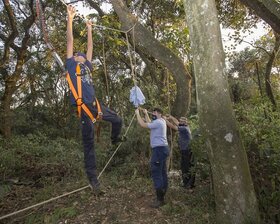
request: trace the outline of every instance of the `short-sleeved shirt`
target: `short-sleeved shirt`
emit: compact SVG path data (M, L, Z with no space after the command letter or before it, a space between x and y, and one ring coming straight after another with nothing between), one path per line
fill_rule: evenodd
M168 146L167 137L167 133L166 122L164 119L160 118L155 120L154 120L150 123L148 123L148 127L151 131L150 136L150 143L152 148L159 146Z
M178 126L179 138L178 137L179 146L181 150L187 150L191 139L191 135L190 130L188 126Z
M76 66L79 64L81 69L82 92L82 99L83 103L88 104L92 104L95 99L95 93L92 79L91 72L87 64L91 64L90 63L87 59L85 63L80 63L76 62L73 57L66 59L66 68L70 76L72 82L77 92L77 83ZM71 104L76 105L76 102L73 96L72 92L71 91L70 98Z

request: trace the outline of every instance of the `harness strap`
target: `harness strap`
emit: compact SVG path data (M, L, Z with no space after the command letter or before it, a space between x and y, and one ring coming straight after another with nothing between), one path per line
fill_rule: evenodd
M96 120L100 119L103 114L101 110L101 107L99 102L95 97L95 102L92 104L95 105L97 108L98 113L96 117L96 119L88 107L83 103L82 98L82 91L81 70L79 64L76 67L77 85L77 92L70 77L70 75L71 74L67 73L66 78L68 82L69 86L77 105L78 116L81 117L81 111L84 110L84 111L89 117L94 124L96 121Z

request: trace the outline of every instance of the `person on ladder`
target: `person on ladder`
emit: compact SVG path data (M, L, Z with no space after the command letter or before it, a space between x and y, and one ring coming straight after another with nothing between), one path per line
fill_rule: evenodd
M84 151L84 160L86 173L91 187L98 195L100 191L100 184L97 178L96 163L96 158L94 146L94 124L96 120L101 119L112 123L112 129L111 136L112 144L116 144L122 141L122 138L118 136L121 134L122 120L116 113L103 105L100 104L96 98L91 73L94 70L91 63L93 50L92 31L92 24L88 20L86 24L87 28L87 54L73 51L73 31L72 26L76 11L74 7L68 4L67 9L67 55L66 66L67 74L66 76L71 92L70 96L71 104L77 106L79 116L81 120L83 145Z

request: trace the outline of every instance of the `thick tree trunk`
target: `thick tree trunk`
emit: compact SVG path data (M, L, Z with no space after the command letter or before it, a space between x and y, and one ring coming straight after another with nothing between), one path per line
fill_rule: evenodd
M131 13L122 0L111 0L113 7L119 18L121 23L124 30L128 30L134 26L135 42L139 48L144 49L145 53L150 55L156 59L161 63L168 68L168 69L173 75L176 83L177 89L177 93L174 105L173 104L172 114L178 116L186 115L189 108L191 96L190 89L191 77L186 69L182 60L169 49L163 45L156 39L154 37L151 32L141 25Z
M227 78L225 71L225 61L218 18L214 0L184 0L187 23L190 29L191 49L193 56L195 76L196 80L197 98L200 126L207 140L207 144L212 173L216 206L216 215L217 223L221 223L225 224L230 223L234 224L245 223L259 223L259 215L257 202L249 169L247 157L243 146L234 115L231 103Z
M0 38L4 43L4 53L0 59L0 71L3 80L5 84L4 92L0 102L1 119L2 121L0 125L1 133L4 137L8 138L11 136L12 124L11 116L12 97L15 92L18 88L17 83L20 79L23 68L24 63L29 59L28 54L31 54L28 50L30 36L29 32L35 20L35 13L33 9L33 0L31 0L27 3L30 10L30 15L20 22L18 22L14 10L11 6L9 1L3 1L4 5L5 13L8 19L7 24L9 24L8 28L10 31L8 36L3 33L0 34ZM14 70L12 73L9 64L11 60L16 60L16 65ZM24 32L20 33L17 28L21 23L23 31ZM15 56L14 54L12 58L11 48L15 52ZM18 40L15 39L18 38Z
M6 82L5 85L5 89L1 104L0 110L1 112L1 118L2 122L1 127L1 132L5 138L9 138L11 137L12 119L12 114L11 107L10 107L12 103L12 96L15 90L15 86L16 86L14 82Z
M274 0L240 0L241 2L249 8L250 8L260 17L271 26L273 30L279 34L280 34L280 3Z

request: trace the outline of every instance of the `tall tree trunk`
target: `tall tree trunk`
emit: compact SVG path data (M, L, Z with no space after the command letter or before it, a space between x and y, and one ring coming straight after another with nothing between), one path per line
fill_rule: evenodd
M186 115L189 108L191 97L190 89L191 77L189 73L188 73L182 60L169 49L163 45L156 39L154 37L151 32L147 30L144 26L140 24L137 20L130 12L123 0L111 0L113 7L119 18L121 23L124 30L128 30L134 26L135 37L135 41L136 45L148 54L157 59L161 63L168 68L168 69L173 75L176 83L177 89L177 93L176 97L175 102L172 109L172 114L179 116Z
M205 135L213 178L214 191L216 206L216 222L225 224L230 223L234 224L245 223L260 223L258 207L247 159L235 118L230 98L229 88L225 71L225 58L223 50L220 29L214 0L184 0L184 4L187 23L190 29L191 49L193 56L197 93L197 98L200 126Z
M266 93L273 106L274 111L275 110L277 106L274 96L271 84L271 72L274 61L279 51L280 45L280 37L276 32L275 34L275 43L274 48L271 54L270 55L269 59L266 66L265 75L265 79Z

